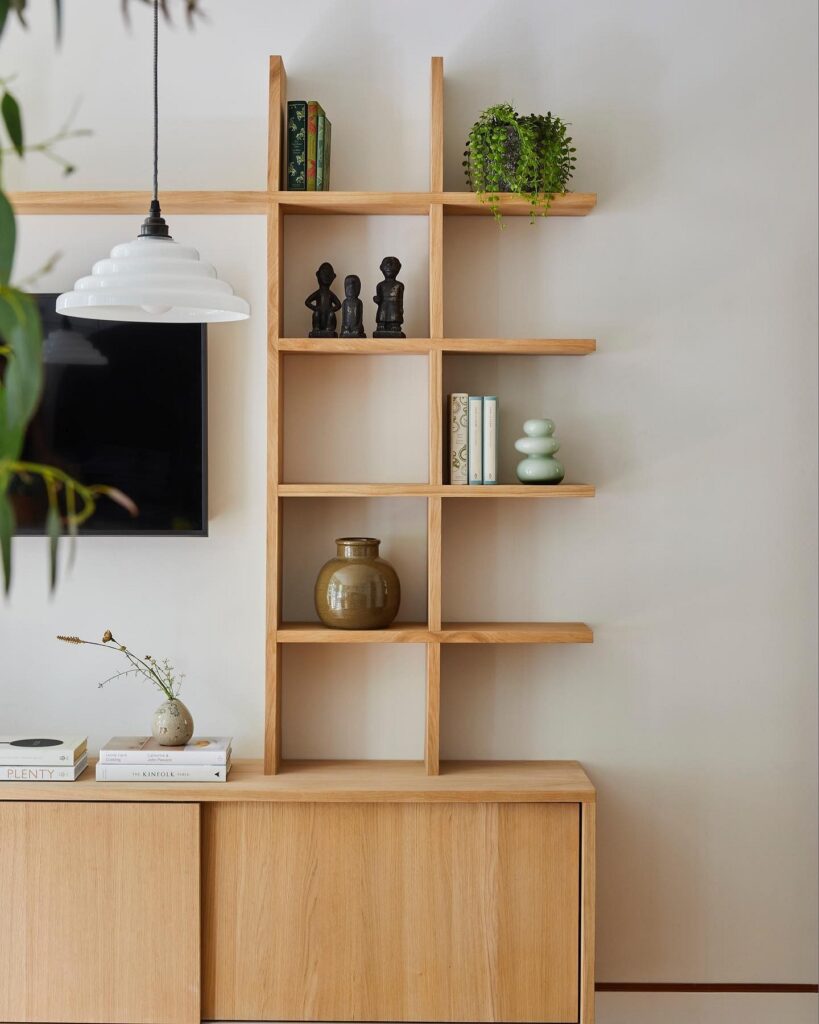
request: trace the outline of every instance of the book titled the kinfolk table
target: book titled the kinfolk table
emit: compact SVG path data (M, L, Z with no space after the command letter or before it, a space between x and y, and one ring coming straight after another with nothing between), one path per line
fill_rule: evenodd
M231 767L230 762L220 765L143 764L108 764L98 763L96 767L96 780L103 782L141 781L148 782L190 782L205 783L226 781Z
M187 745L174 747L160 745L153 737L143 736L114 737L100 749L99 764L121 764L144 765L158 764L197 765L224 765L230 761L232 737L194 737Z

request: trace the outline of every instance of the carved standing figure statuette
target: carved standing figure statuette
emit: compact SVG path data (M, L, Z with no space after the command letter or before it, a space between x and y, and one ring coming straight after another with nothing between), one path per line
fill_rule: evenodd
M337 322L336 313L341 307L341 303L336 295L329 289L336 276L332 264L325 262L320 265L316 273L319 288L308 296L304 303L312 312L312 329L308 336L312 338L334 338L339 337L336 330Z
M404 320L403 301L404 285L396 279L401 269L401 262L395 257L386 257L379 266L385 280L378 283L373 301L377 304L376 328L373 338L406 338L401 328Z

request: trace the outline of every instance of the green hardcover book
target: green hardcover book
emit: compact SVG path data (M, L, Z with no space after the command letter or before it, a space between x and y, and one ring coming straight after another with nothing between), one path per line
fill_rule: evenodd
M316 164L316 191L324 191L325 157L325 146L326 116L319 113L317 123Z
M317 147L318 117L325 113L317 101L308 101L307 106L307 155L306 188L310 192L316 190L316 169Z
M306 148L307 124L307 103L303 101L288 101L287 108L287 171L286 182L287 190L306 190L307 153Z
M324 160L324 165L323 186L325 191L330 191L330 168L331 146L331 122L325 118Z

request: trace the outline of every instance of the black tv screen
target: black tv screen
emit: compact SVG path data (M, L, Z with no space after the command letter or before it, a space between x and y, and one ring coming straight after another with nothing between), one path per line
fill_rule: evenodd
M86 484L104 484L118 488L138 506L139 514L133 518L124 508L101 496L95 513L79 530L85 535L207 535L207 430L206 327L200 324L127 323L68 317L55 313L56 294L36 295L43 325L44 388L40 406L27 431L23 459L56 466ZM44 533L47 504L43 485L35 477L11 485L18 533Z

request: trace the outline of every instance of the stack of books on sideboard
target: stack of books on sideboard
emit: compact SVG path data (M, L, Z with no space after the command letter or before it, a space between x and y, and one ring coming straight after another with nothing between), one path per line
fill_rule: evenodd
M68 739L18 736L0 736L0 781L50 782L61 781L71 782L77 780L87 766L87 738L68 737Z
M96 780L104 782L195 782L199 783L226 782L231 766L232 739L228 737L195 737L185 746L162 746L152 737L141 736L137 737L115 737L102 747L96 769Z
M454 485L495 485L497 480L498 399L494 396L474 396L463 393L453 393L448 396L448 402L450 483Z
M329 191L331 143L331 124L320 104L316 100L306 101L288 101L287 108L287 167L286 188L290 191Z

